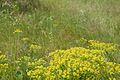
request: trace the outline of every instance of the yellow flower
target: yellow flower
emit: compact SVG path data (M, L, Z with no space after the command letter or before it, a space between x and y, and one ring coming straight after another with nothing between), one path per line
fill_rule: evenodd
M115 68L116 71L120 71L120 66L118 64Z
M78 76L80 75L75 72L73 72L73 76Z
M28 38L22 38L22 41L28 41L30 39Z
M63 74L62 73L62 70L59 70L59 75Z
M116 78L113 78L113 80L116 80Z
M20 29L16 29L13 33L19 33L24 32Z
M6 60L6 55L0 55L0 60L3 61L1 60Z
M67 75L62 75L63 78L67 77L65 76Z
M41 49L41 46L33 44L31 44L30 47L30 49Z
M87 42L87 39L84 38L80 38L80 41L83 42Z
M65 77L68 79L70 79L70 76L68 75Z
M116 80L116 78L109 78L109 80Z

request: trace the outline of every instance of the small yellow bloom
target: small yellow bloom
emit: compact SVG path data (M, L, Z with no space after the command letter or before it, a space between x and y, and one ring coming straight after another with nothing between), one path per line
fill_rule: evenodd
M75 72L73 72L73 76L77 76L79 75Z
M116 78L113 78L113 80L116 80Z
M41 49L41 46L33 44L31 44L30 47L30 49Z
M24 32L20 29L16 29L13 33L19 33Z
M30 39L28 38L22 38L22 41L28 41Z

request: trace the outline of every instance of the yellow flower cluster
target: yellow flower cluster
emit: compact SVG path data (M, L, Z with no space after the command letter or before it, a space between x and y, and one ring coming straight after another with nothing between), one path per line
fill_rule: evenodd
M30 49L41 49L41 46L33 44L31 44L30 47Z
M118 45L117 44L109 43L100 42L95 40L89 40L88 42L91 44L89 46L95 49L98 49L108 51L113 51L117 49Z
M36 44L31 44L30 47L29 51L33 53L37 53L41 48L42 47Z
M27 71L27 75L31 77L29 78L38 79L45 77L44 76L45 67L44 66L46 62L42 59L38 59L40 60L36 60L32 62L28 62L29 69L28 67Z
M0 55L0 76L2 73L3 75L5 71L6 72L8 68L8 64L6 63L6 59L7 60L5 55Z
M0 61L5 61L6 60L6 56L4 55L0 55Z
M1 70L5 71L7 70L4 70L8 68L8 64L4 63L6 64L0 64L0 73L3 71Z
M32 62L28 62L28 63L29 68L34 68L32 67L44 65L47 63L42 59L37 59L39 60L36 59Z
M44 68L41 64L41 66L36 66L35 65L34 70L30 70L27 72L28 73L26 74L32 78L37 79L43 78L44 74L43 76L45 68L45 66Z
M80 42L85 43L87 42L87 39L83 38L80 38Z
M56 51L49 54L50 57L52 58L46 67L42 65L36 66L27 72L28 76L35 79L53 80L61 80L59 79L68 80L77 80L81 79L86 80L97 80L104 79L106 80L111 79L115 79L120 76L120 64L119 64L112 62L108 62L103 54L104 54L104 51L102 50L92 50L81 47L75 47L70 49L64 50L56 50Z

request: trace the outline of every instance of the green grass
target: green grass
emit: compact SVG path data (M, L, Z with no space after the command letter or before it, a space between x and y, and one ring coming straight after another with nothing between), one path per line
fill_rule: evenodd
M0 19L0 34L1 40L0 45L1 43L1 48L5 51L10 50L8 45L12 46L10 47L14 47L18 44L14 43L17 37L13 34L13 31L17 28L19 28L23 30L23 32L20 36L20 38L25 37L26 37L30 38L32 42L35 42L39 44L45 48L50 48L50 50L65 48L76 46L75 42L77 39L78 41L80 37L84 37L90 39L94 39L98 40L103 41L118 43L120 42L119 38L120 34L119 30L120 28L120 21L119 23L120 18L119 17L120 9L119 11L120 5L119 7L120 1L118 0L114 1L112 0L108 1L106 0L102 1L98 0L90 0L92 1L84 0L73 0L75 1L69 0L70 1L62 0L61 1L49 0L51 1L47 0L44 1L40 0L41 4L42 4L47 8L39 8L38 10L31 12L27 12L22 15L23 14L18 14L18 12L11 11L11 13L14 12L14 14L10 15L7 11L6 14L5 14L1 12Z
M41 0L33 1L31 6L30 4L29 6L31 0L24 0L27 1L23 4L28 6L27 10L25 11L21 9L24 9L20 7L15 3L8 3L11 4L10 9L7 6L1 7L0 16L0 50L8 56L8 58L16 59L18 57L24 55L28 55L29 52L28 47L31 44L37 44L41 46L42 48L40 52L39 53L39 57L45 57L48 53L56 50L57 49L67 49L73 47L78 47L80 46L78 40L82 37L86 38L87 39L92 39L106 42L110 42L120 44L120 1L118 0ZM24 32L17 34L12 33L17 29L20 29ZM24 38L29 38L29 42L23 42L21 39ZM5 4L4 2L0 4Z

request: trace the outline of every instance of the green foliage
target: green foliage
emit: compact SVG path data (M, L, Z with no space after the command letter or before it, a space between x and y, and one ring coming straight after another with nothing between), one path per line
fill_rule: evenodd
M0 80L27 80L32 79L30 74L35 78L33 73L36 72L35 74L38 75L36 78L40 77L39 74L41 75L43 80L46 76L54 78L57 76L55 71L51 71L51 66L55 70L62 73L67 71L65 70L70 70L68 66L61 65L61 67L66 69L56 70L58 68L57 64L51 65L52 61L59 59L64 61L64 58L60 54L66 55L68 53L65 51L69 51L73 50L73 56L68 56L66 62L70 62L75 61L80 57L80 62L84 63L84 59L86 64L95 65L94 63L95 62L91 63L86 59L93 60L87 56L93 53L97 50L98 56L94 55L95 59L99 57L101 61L104 57L105 60L103 60L104 64L98 65L99 69L97 68L98 71L102 71L100 74L99 79L106 79L110 78L110 80L115 79L119 80L117 73L113 70L120 62L120 36L120 1L118 0L0 0L0 66ZM83 73L78 72L80 76L76 78L84 79L89 77L90 79L94 77L98 79L98 75L96 73L87 71L83 71ZM87 51L88 55L80 55L78 55L77 51L80 52L83 50ZM71 72L72 73L66 77L74 80L76 76L72 77L68 77L74 74L78 76L78 74ZM48 56L52 52L57 56L56 58ZM43 70L45 71L50 69L50 74L44 74ZM60 74L60 80L64 80L64 75ZM30 63L34 63L35 65L31 64L33 68L28 65ZM110 71L108 69L112 70L111 74L107 73ZM90 70L95 67L89 66ZM99 55L99 51L104 51L101 53ZM101 74L105 72L105 76ZM53 51L58 50L57 53ZM46 64L40 64L44 62ZM113 66L113 69L109 68ZM1 52L4 53L5 54L1 54ZM88 67L83 64L83 66ZM4 57L3 60L1 57ZM62 57L61 59L58 57ZM82 66L76 65L80 67ZM108 67L105 65L109 65ZM114 75L110 75L114 73ZM40 69L40 74L39 72Z

